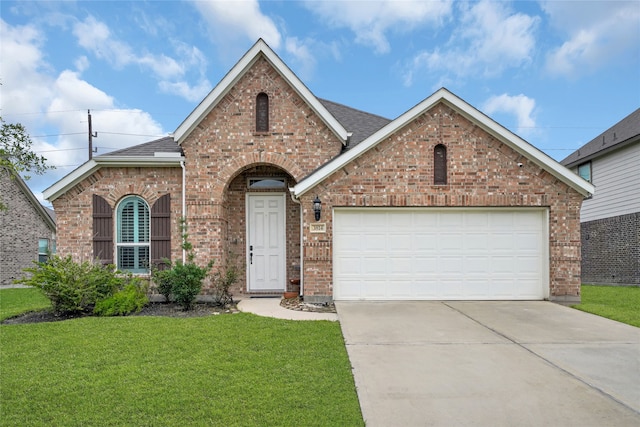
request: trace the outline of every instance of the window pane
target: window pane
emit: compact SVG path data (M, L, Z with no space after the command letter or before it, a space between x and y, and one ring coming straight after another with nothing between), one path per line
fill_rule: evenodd
M276 189L285 188L285 178L249 178L249 189Z
M590 182L591 182L591 162L580 165L578 168L578 173L580 177Z
M132 196L125 199L118 207L117 226L118 233L117 246L117 267L122 270L128 271L134 273L148 273L149 269L149 261L150 249L149 245L150 237L150 217L148 205L139 197Z
M118 269L129 271L135 273L147 273L149 264L149 246L118 246Z
M46 254L49 248L49 240L47 239L39 239L39 247L38 252L41 254Z

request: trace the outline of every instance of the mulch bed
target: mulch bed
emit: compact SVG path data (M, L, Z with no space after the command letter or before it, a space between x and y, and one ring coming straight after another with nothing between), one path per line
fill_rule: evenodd
M238 312L235 305L223 307L210 303L196 303L191 310L185 311L180 305L173 303L150 303L137 313L131 314L131 316L158 316L184 318L200 317ZM22 324L31 323L52 322L92 316L92 313L81 313L62 315L56 315L50 310L31 312L8 319L4 320L1 324Z
M158 316L182 318L205 317L203 316L237 313L238 310L235 304L226 307L204 302L195 304L191 310L185 311L180 305L173 303L161 303L153 302L144 307L140 312L130 315L133 316ZM50 310L44 310L42 311L30 312L2 321L1 324L23 324L49 322L53 322L92 316L92 313L81 313L61 315L56 315ZM327 313L336 313L334 303L326 304L315 304L305 303L300 297L296 298L282 299L280 305L285 308L292 310L301 311Z

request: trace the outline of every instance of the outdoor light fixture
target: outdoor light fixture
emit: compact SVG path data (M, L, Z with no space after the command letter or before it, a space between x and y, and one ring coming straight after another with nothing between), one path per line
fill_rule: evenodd
M315 220L318 221L320 220L321 216L321 200L320 200L317 195L316 197L313 201L313 208L315 216Z

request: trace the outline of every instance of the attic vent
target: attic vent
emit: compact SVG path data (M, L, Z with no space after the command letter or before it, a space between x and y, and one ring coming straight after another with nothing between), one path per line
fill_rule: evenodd
M263 93L259 93L256 98L256 132L269 132L269 99L267 94Z

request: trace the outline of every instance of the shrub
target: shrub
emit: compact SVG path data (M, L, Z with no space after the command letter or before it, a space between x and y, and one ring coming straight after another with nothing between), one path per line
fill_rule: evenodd
M172 293L176 302L182 306L186 311L191 308L202 288L202 281L207 275L210 265L206 267L200 267L191 261L183 264L181 261L177 261L170 271L169 275L172 285Z
M135 312L139 312L148 302L148 298L146 294L147 286L145 282L139 278L133 277L129 277L125 280L129 281L124 288L116 292L112 296L97 302L94 309L94 313L100 316L124 316Z
M213 279L214 301L221 306L225 306L233 302L232 296L229 292L230 287L237 281L238 275L238 270L236 266L232 264L227 266L223 271L219 271L214 274Z
M186 221L182 217L180 223L180 227L182 234L182 247L187 253L187 262L177 261L173 264L168 260L163 260L170 268L164 270L154 269L152 273L152 277L158 289L158 292L164 296L168 302L173 295L174 300L186 310L191 309L196 299L202 288L202 282L207 275L213 264L213 261L209 262L206 267L200 267L194 263L195 255L193 251L193 247L188 240Z
M33 267L24 270L32 275L15 281L41 290L46 297L51 301L53 310L57 314L73 313L91 310L97 301L104 299L112 295L117 290L122 288L122 279L115 274L114 266L104 266L86 261L82 263L75 263L70 256L63 258L56 256L51 256L47 262L38 263Z
M173 291L173 286L171 274L172 263L168 260L164 261L168 265L168 269L161 270L157 268L152 268L152 280L156 285L158 293L164 296L166 301L169 302Z

